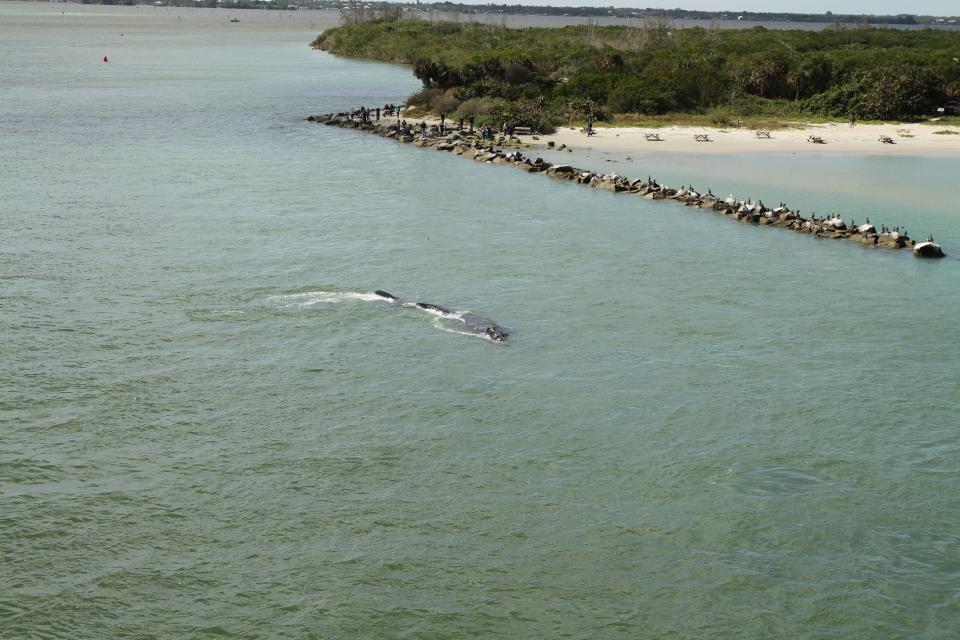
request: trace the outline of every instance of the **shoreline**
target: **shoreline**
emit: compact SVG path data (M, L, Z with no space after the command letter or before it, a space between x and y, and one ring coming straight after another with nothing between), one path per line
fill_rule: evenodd
M594 125L595 134L588 137L580 127L560 126L553 134L518 135L522 142L532 148L548 148L547 143L553 141L556 149L563 146L581 151L605 152L621 155L654 155L660 152L705 155L787 155L960 157L960 125L931 122L911 124L860 124L850 127L849 122L799 123L796 128L768 130L769 138L760 138L754 129L674 125L657 127L613 126ZM440 125L435 115L418 115L413 120L426 121L428 125ZM808 136L817 136L823 139L823 144L809 143ZM660 137L659 141L647 141L647 133ZM696 141L695 136L706 135L710 141ZM894 141L890 145L880 141L882 135Z
M755 130L684 126L672 126L656 128L628 127L594 127L595 135L587 136L579 128L561 127L553 134L537 136L541 139L530 144L545 144L552 140L557 145L624 154L647 154L660 152L710 154L783 154L858 156L868 155L923 156L960 156L960 126L932 123L900 125L894 124L866 124L850 127L849 123L825 123L821 124L805 124L800 128L767 131L769 138L759 137ZM808 142L810 136L821 137L823 144ZM647 133L660 137L658 141L647 140ZM889 138L893 143L881 143L881 136ZM694 136L707 136L708 141L698 141Z
M606 174L565 164L551 164L538 157L534 161L518 148L527 144L518 138L498 136L496 140L481 140L477 135L454 131L439 135L436 125L430 126L425 133L414 132L413 125L403 128L392 119L374 123L355 113L336 113L310 116L306 120L319 124L362 131L415 146L446 152L479 162L509 165L529 173L542 173L548 176L616 193L624 193L652 200L671 200L688 207L708 210L740 222L785 229L829 239L845 239L866 246L874 246L889 249L908 249L918 258L942 258L946 255L930 235L926 241L915 241L908 236L906 228L882 226L878 228L867 220L859 226L852 218L848 222L836 214L831 217L801 217L800 209L792 210L783 202L772 208L748 198L721 197L710 192L704 194L695 190L693 186L676 189L658 183L655 178L630 179L615 173ZM585 134L574 131L569 132L584 139ZM710 142L697 142L691 138L692 143L707 146ZM542 136L555 141L557 136ZM505 152L503 146L514 148ZM539 141L546 148L546 140ZM823 144L810 144L819 148Z

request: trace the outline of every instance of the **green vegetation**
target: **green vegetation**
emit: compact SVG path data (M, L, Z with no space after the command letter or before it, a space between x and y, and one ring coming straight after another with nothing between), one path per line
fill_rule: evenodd
M672 114L696 115L717 126L733 126L746 119L767 124L786 121L855 117L861 120L893 120L922 116L960 95L960 33L940 30L844 29L812 31L752 29L732 30L693 28L675 30L664 13L647 20L642 27L604 27L586 25L557 28L510 29L472 23L393 21L352 24L329 30L317 37L312 46L347 56L410 64L425 88L410 99L410 104L501 122L547 129L564 121L611 120L613 114L631 114L634 121Z

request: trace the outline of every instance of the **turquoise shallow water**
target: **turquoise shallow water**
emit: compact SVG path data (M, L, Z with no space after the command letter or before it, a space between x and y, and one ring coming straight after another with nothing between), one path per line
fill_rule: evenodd
M934 262L738 224L680 207L613 195L304 122L306 114L403 98L417 83L404 68L344 61L309 50L310 25L248 20L229 33L216 14L138 14L117 43L115 17L20 15L2 5L2 25L0 79L2 234L0 238L0 636L15 638L463 638L467 637L676 638L951 638L960 624L960 447L957 443L960 260ZM957 159L662 158L631 172L789 201L802 209L838 206L936 235L948 252L960 255L960 232L955 209ZM361 298L376 288L486 315L515 332L509 347L446 331L425 314Z

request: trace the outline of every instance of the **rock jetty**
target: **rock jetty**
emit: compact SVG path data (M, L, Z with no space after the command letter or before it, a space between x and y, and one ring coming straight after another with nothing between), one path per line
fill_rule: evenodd
M677 189L660 184L653 177L631 180L616 173L605 174L564 164L551 164L540 158L532 159L518 150L507 151L475 134L459 131L440 133L435 125L426 129L394 122L373 122L350 112L310 116L307 120L321 124L364 131L412 145L446 152L479 162L508 165L530 173L541 173L551 177L617 193L628 193L651 200L673 200L685 206L706 209L740 222L786 229L823 238L848 240L859 244L890 249L911 249L915 256L923 258L941 258L946 256L930 235L926 242L916 242L909 237L905 228L873 225L868 219L858 226L852 219L848 222L836 215L825 217L802 217L799 210L792 210L783 203L771 208L762 202L730 196L722 198L708 191L704 193L686 185ZM508 143L508 139L498 136L497 145Z

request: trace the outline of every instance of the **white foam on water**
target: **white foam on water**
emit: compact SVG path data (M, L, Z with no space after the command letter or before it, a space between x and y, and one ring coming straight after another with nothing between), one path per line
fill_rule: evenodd
M319 304L336 304L348 301L389 301L384 298L371 292L329 291L311 291L299 293L267 296L268 301L282 308L300 308L313 306Z

